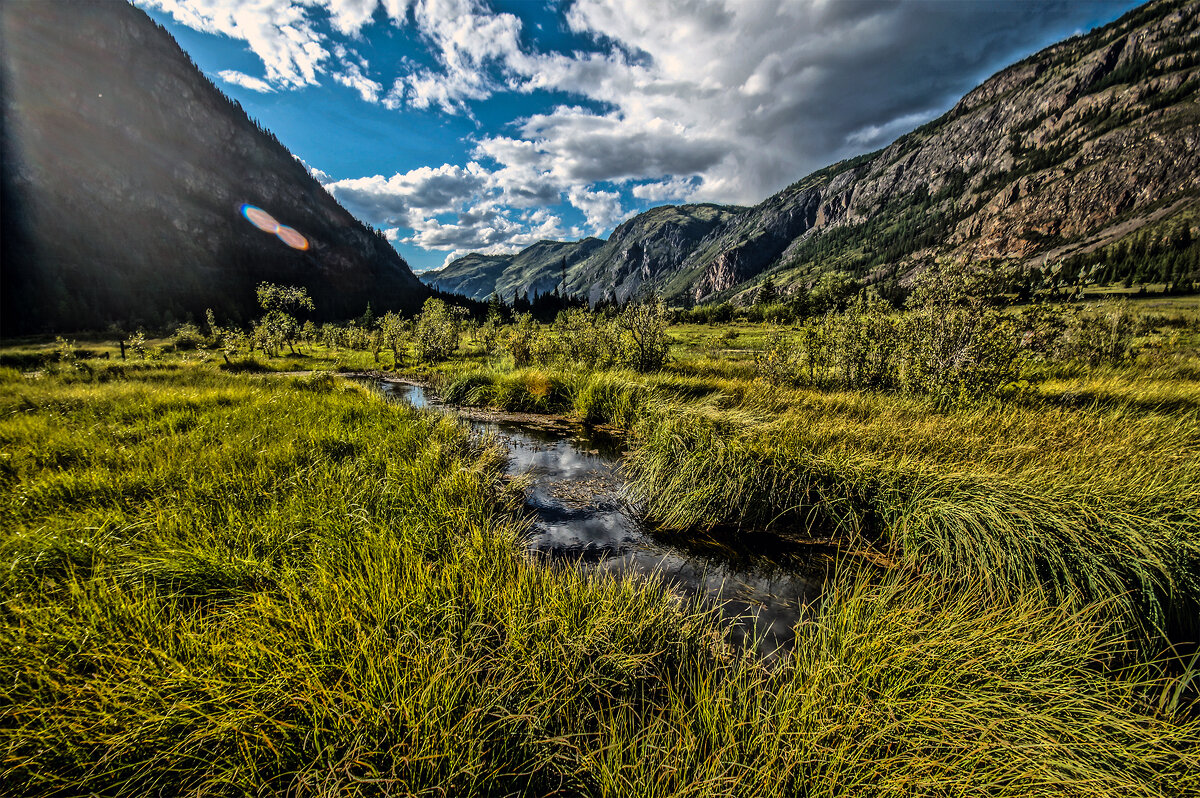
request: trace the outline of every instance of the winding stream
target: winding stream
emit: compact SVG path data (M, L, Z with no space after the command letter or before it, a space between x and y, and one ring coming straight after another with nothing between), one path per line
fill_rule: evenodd
M549 429L520 422L467 420L474 433L495 435L509 451L507 473L527 479L526 506L534 521L527 545L532 554L551 561L578 563L582 567L605 573L659 574L674 593L705 598L733 623L734 641L753 645L768 657L790 645L802 602L816 600L832 558L819 550L789 546L775 536L762 534L729 536L665 535L646 525L637 507L630 503L619 466L622 447L618 439L578 426ZM377 384L388 398L419 408L433 407L452 413L454 409L438 405L422 386L384 380Z

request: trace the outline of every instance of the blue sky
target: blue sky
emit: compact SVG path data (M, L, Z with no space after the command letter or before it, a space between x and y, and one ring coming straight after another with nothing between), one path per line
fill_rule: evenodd
M1138 4L1127 0L969 2L965 0L507 0L134 0L172 33L201 69L294 152L350 211L381 229L418 272L469 252L510 252L544 238L606 237L617 223L647 208L669 202L754 203L818 168L881 146L941 113L991 73L1049 44L1108 22Z

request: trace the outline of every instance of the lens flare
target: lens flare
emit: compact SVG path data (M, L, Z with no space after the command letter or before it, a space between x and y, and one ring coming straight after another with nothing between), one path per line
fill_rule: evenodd
M301 250L307 250L309 245L307 240L304 236L294 229L286 226L280 225L276 234L283 242L294 249Z
M244 203L241 207L241 214L256 227L264 232L273 233L277 231L279 224L270 214L258 207Z
M295 250L307 250L310 244L305 237L293 228L281 224L265 210L247 203L242 205L240 209L241 214L258 229L275 235L284 243Z

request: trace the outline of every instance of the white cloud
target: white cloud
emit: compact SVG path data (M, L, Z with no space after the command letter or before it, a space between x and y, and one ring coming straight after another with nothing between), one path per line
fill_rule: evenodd
M134 0L172 15L184 25L242 40L264 62L264 80L225 70L221 78L256 91L298 88L329 79L355 89L364 101L400 110L423 109L470 116L473 104L503 92L554 92L572 100L513 123L503 134L490 128L474 144L471 163L329 183L336 196L367 220L414 231L403 240L421 247L513 246L540 225L519 211L568 201L587 217L583 229L602 233L624 215L620 194L597 186L628 186L635 200L752 203L827 163L882 145L946 108L988 69L998 68L1057 29L1065 34L1112 3L1092 2L1004 5L921 0L836 2L819 0L573 0L563 11L566 29L591 43L577 52L540 52L515 14L497 12L482 0ZM427 45L433 64L404 60L388 73L375 72L361 55L347 48L385 16L391 25L409 28Z
M205 32L224 35L246 42L252 51L263 61L267 83L278 88L295 88L318 83L317 77L330 54L325 45L326 38L315 29L306 6L289 0L257 0L253 3L236 0L138 0L139 4L171 14L179 23Z
M435 168L423 167L385 178L381 175L328 182L324 186L351 211L375 224L387 226L415 227L425 219L461 210L480 199L493 183L490 174L477 163L471 162L465 167L446 164Z
M651 202L676 201L687 201L694 195L698 187L698 180L691 178L671 178L666 180L647 183L634 186L631 191L634 197Z
M938 112L930 110L922 112L910 113L880 124L870 124L848 134L846 138L847 143L865 150L869 150L889 143L899 136L934 118Z
M227 83L240 86L257 92L264 93L274 92L275 90L271 85L260 79L234 70L223 70L217 73L221 79Z
M584 213L592 235L599 236L623 219L627 214L621 209L619 193L575 187L570 190L568 196L571 204Z
M379 82L373 81L365 75L359 65L351 62L343 62L343 69L333 73L332 77L336 82L356 90L365 102L374 103L378 101L382 86Z

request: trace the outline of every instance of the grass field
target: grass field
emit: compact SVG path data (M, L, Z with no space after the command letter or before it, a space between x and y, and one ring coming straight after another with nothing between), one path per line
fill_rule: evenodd
M841 568L797 628L794 652L769 665L733 646L716 617L655 584L541 566L520 554L521 498L502 477L502 452L445 417L387 404L370 391L324 373L299 378L226 370L221 356L192 350L125 362L97 341L88 356L48 362L53 342L23 342L0 351L0 460L3 575L0 579L0 782L8 794L587 795L1200 795L1200 733L1195 666L1168 645L1195 640L1200 568L1200 373L1189 327L1156 327L1139 362L1104 369L1047 367L1023 395L956 407L896 393L770 386L753 378L753 351L768 335L764 327L677 327L673 362L660 374L517 368L475 352L424 372L453 401L564 414L630 429L629 473L652 519L674 535L714 526L771 527L794 538L835 533L847 549L873 548L890 569ZM261 361L258 371L373 369L371 353L306 349L307 355Z

